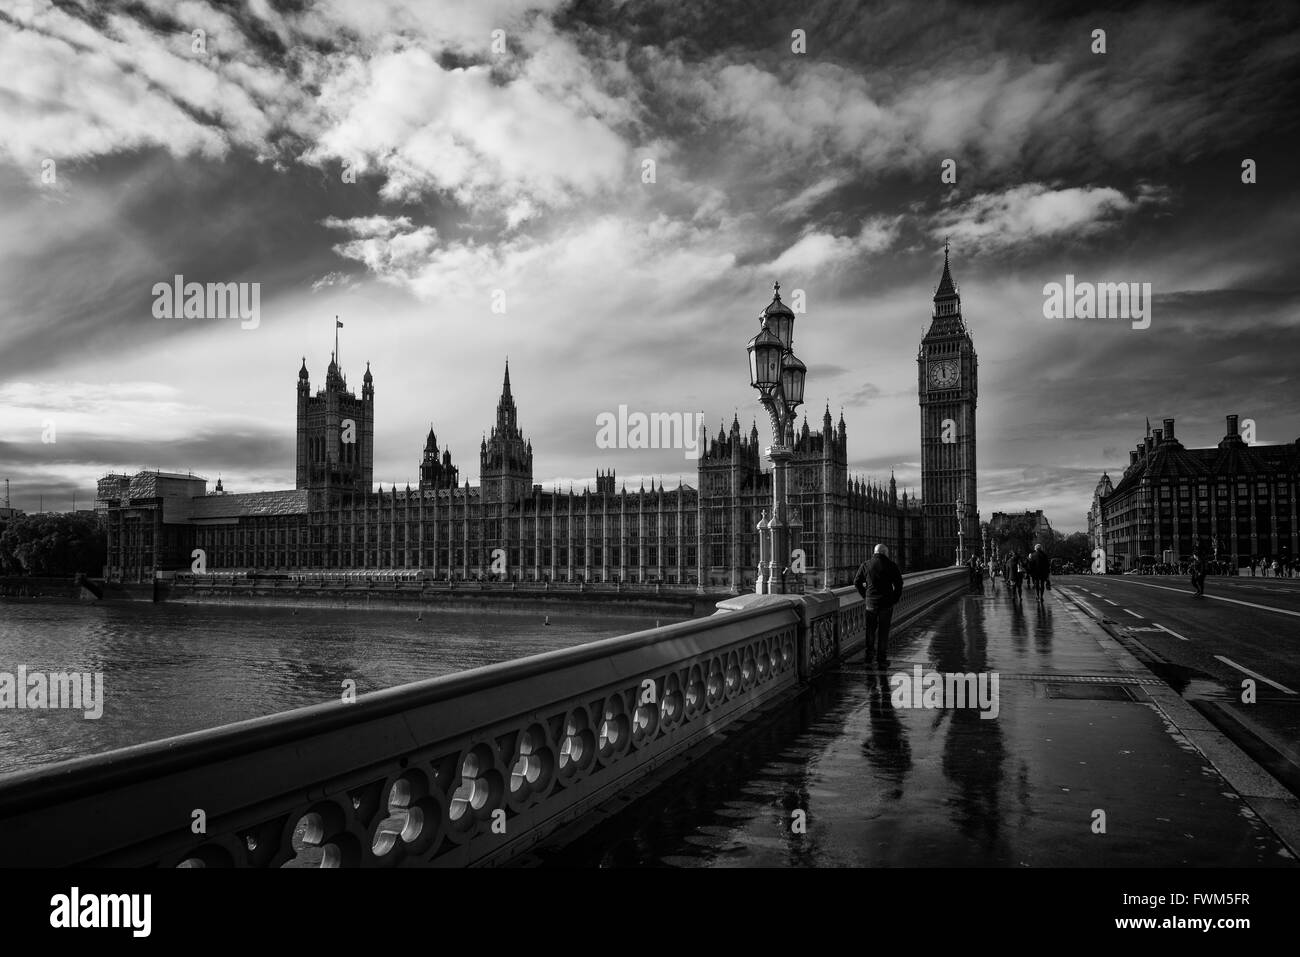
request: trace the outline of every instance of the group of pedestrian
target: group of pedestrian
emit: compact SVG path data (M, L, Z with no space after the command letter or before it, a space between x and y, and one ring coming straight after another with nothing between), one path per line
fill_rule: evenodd
M901 598L904 585L901 572L890 557L888 547L879 543L874 549L872 557L859 567L853 583L865 604L866 658L869 668L873 662L880 670L888 666L889 635L894 608ZM1009 584L1014 601L1020 599L1024 580L1027 576L1032 583L1038 602L1043 602L1045 591L1050 589L1050 561L1040 543L1026 557L1013 552L1001 563L994 563L990 569L973 556L967 563L972 583L981 582L986 569L996 578L1000 574Z
M1297 573L1297 561L1285 562L1275 558L1271 562L1267 559L1260 559L1249 564L1251 577L1295 577Z
M887 667L889 634L894 608L901 598L904 585L900 570L890 557L888 547L878 543L871 558L860 566L854 580L855 587L865 602L866 654L868 666L874 662L878 668ZM1036 544L1026 557L1015 551L986 565L973 555L966 563L972 585L981 583L986 570L995 580L1000 576L1007 584L1013 601L1021 601L1024 581L1029 579L1038 603L1044 602L1046 591L1051 589L1051 562L1041 544ZM1203 597L1209 562L1195 553L1184 566L1191 579L1194 597ZM1272 569L1275 576L1288 573L1286 567L1275 561Z
M1036 544L1027 556L1023 556L1017 551L1010 552L1001 562L1001 573L1009 588L1013 600L1021 600L1025 579L1029 580L1038 602L1044 602L1045 591L1051 588L1050 580L1051 562L1041 544Z

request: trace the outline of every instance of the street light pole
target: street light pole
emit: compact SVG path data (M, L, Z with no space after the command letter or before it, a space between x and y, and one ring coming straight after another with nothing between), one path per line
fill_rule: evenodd
M960 495L956 501L956 511L958 526L958 536L959 540L955 564L960 567L964 562L963 523L963 509L964 503Z
M792 344L794 313L782 302L776 281L772 301L760 316L760 331L748 344L751 386L759 391L760 401L769 416L773 432L773 444L765 451L773 467L773 496L771 518L759 521L760 555L756 592L760 594L780 594L785 592L784 574L797 543L791 539L798 534L799 523L789 519L787 498L787 464L793 457L793 423L796 409L803 401L806 367L793 353ZM762 539L765 524L771 546L765 548Z

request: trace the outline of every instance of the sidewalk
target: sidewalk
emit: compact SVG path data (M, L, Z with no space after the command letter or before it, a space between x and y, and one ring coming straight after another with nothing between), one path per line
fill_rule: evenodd
M814 710L799 726L759 744L736 778L709 784L677 827L666 827L656 835L650 857L659 863L681 866L1069 866L1102 867L1295 865L1297 859L1245 801L1295 801L1099 627L1057 587L1039 608L1031 594L1018 606L1011 602L1004 582L985 582L982 594L973 592L897 636L889 665L882 674L867 671L861 657L827 678ZM918 664L922 672L998 674L997 716L983 718L978 708L895 707L890 681L896 673L911 679ZM798 833L796 810L805 812L805 833Z

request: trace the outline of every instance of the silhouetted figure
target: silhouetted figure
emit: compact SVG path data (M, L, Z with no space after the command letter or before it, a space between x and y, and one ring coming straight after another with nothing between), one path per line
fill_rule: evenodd
M1194 593L1194 597L1204 597L1204 585L1206 574L1205 565L1198 555L1193 555L1189 565L1189 571Z
M1019 553L1014 553L1009 557L1008 570L1008 577L1010 582L1013 599L1018 600L1022 597L1022 588L1024 576L1024 562Z
M863 598L866 609L865 619L866 637L866 662L869 670L874 657L875 664L881 669L887 666L888 640L893 608L902 596L903 582L898 566L889 558L888 548L882 544L875 545L873 557L861 565L854 579L854 586Z
M1026 567L1033 583L1035 593L1038 601L1042 603L1044 596L1044 588L1049 586L1050 560L1040 544L1036 544L1026 563Z

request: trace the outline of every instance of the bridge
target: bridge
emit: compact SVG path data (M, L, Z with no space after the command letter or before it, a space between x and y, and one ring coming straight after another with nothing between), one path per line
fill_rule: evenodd
M863 665L863 604L853 589L727 599L713 615L566 649L51 766L0 782L0 861L11 866L296 867L657 864L681 866L788 865L1290 865L1300 844L1300 802L1134 655L1092 599L1098 578L1062 578L1043 604L1011 597L1002 581L971 587L964 569L908 574L887 675ZM998 676L996 711L896 702L891 678L932 673Z
M779 707L863 644L863 603L852 587L798 596L744 596L724 601L714 615L520 659L329 703L70 761L6 778L0 785L0 858L10 866L319 866L466 865L506 863L645 780L684 753L756 710ZM896 615L900 626L967 587L964 571L943 570L910 575Z

